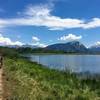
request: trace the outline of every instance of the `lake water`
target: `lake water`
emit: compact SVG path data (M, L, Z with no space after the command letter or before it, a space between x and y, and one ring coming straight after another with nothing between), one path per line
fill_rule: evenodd
M100 55L29 55L31 61L33 61L46 66L50 68L61 70L69 70L73 72L78 72L76 73L83 72L83 73L86 72L95 73L100 74Z

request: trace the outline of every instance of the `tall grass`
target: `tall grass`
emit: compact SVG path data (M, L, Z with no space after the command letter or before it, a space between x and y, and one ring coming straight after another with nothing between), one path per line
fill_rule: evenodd
M4 68L4 69L6 76L6 87L8 88L9 94L8 99L13 100L100 100L100 80L98 79L81 79L77 78L75 74L70 74L72 73L58 71L49 69L43 66L36 63L33 63L25 59L21 58L12 59L12 58L5 57Z

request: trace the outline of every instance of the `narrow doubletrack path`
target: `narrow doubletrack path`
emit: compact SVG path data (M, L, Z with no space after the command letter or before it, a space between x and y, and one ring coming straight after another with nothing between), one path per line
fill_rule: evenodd
M1 67L0 72L0 100L3 100L3 83L2 79L4 78L2 78L3 70Z

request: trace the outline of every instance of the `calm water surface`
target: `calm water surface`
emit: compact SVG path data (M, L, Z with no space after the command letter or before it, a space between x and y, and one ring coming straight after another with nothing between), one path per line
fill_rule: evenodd
M31 61L34 61L38 63L46 66L50 68L61 70L66 70L66 69L71 71L74 72L86 72L95 73L99 73L100 75L100 55L29 55Z

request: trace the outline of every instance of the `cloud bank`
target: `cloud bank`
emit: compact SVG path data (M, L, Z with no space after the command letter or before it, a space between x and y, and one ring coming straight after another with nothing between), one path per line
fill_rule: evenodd
M32 38L33 43L34 42L39 42L40 40L38 37L34 36Z
M72 18L62 18L58 16L54 16L52 13L53 9L52 7L48 7L48 5L44 5L32 6L33 5L29 6L22 12L20 12L21 17L14 18L4 19L0 19L0 28L6 27L19 26L35 26L40 27L38 26L43 26L49 29L50 30L61 30L73 28L79 28L88 29L93 28L100 27L100 18L94 18L90 19L90 21L89 22L85 20Z
M9 45L15 45L22 46L24 44L22 42L18 41L13 41L9 38L2 36L2 34L0 34L0 44L1 46L6 45L6 46Z
M100 46L100 41L98 41L93 45Z
M31 45L39 47L46 47L48 45L46 45L42 43L41 43L39 38L35 36L32 37L32 41L33 43Z
M83 36L77 36L73 34L67 34L69 35L65 35L59 38L58 40L63 41L77 41L83 38L81 37Z

